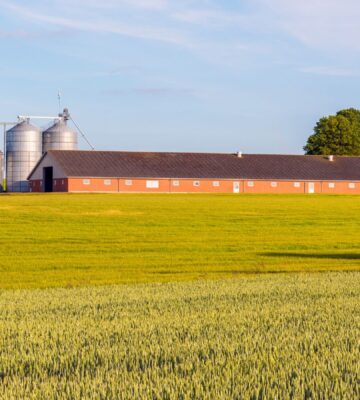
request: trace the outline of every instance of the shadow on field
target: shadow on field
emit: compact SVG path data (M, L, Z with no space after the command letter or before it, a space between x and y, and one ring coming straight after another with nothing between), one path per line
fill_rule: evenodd
M297 258L320 259L324 259L345 260L360 260L360 254L338 253L327 254L315 253L303 253L289 252L291 253L285 252L268 252L266 253L261 253L258 255L269 257L274 257L293 258Z

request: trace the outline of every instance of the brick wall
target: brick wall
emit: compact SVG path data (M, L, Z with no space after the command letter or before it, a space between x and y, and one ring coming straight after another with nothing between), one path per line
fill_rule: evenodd
M68 179L66 178L55 178L57 179L53 179L53 191L56 192L68 192ZM33 179L35 180L30 180L29 187L30 192L41 192L45 191L43 186L44 184L42 179Z
M107 192L140 193L144 192L149 193L233 193L238 191L240 193L310 193L313 186L314 193L355 194L360 194L360 182L335 182L327 181L320 182L286 181L232 180L178 179L129 179L107 178L58 178L53 180L53 191L58 192ZM43 181L39 180L30 180L30 190L33 192L43 192Z

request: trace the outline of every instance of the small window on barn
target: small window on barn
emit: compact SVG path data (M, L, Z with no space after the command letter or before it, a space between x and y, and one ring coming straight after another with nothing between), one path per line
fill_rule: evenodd
M175 180L172 182L173 186L177 187L181 185L180 184L179 180Z
M355 189L356 187L355 183L349 183L348 187L350 188L348 189Z
M40 185L41 187L43 183L41 179L40 181Z
M125 185L128 186L132 186L133 182L132 180L125 180Z
M83 179L83 184L86 185L90 185L91 181L90 183L90 179Z
M61 182L62 186L64 184L64 180L62 180Z
M329 189L330 188L331 189L335 188L335 183L331 182L328 184Z
M218 181L213 181L213 187L220 187L220 182Z
M111 186L112 182L111 179L105 179L104 181L104 185L107 186Z
M294 187L296 188L300 188L301 185L300 182L294 182Z
M248 187L254 187L255 185L253 181L248 181L247 184Z
M200 187L200 181L194 181L193 184L194 187Z
M152 189L156 189L159 188L159 181L155 180L147 180L146 183L146 188Z
M278 187L278 183L276 182L271 182L271 187L274 188Z

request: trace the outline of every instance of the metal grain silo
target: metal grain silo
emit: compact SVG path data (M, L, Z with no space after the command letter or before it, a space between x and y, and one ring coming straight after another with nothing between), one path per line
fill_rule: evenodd
M64 109L64 113L60 114L60 118L49 128L44 131L42 139L44 153L50 150L77 150L77 133L71 129L67 125L67 121L70 117L67 109Z
M6 187L8 192L29 192L29 186L27 177L41 157L42 153L42 140L41 131L36 127L30 124L28 120L22 121L6 132Z

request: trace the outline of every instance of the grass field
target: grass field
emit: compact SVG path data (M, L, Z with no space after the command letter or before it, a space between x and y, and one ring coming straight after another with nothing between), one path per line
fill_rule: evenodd
M220 279L260 272L345 270L360 270L360 200L359 196L291 195L106 195L97 194L85 195L54 194L50 195L0 195L0 288L64 287L128 283L171 281L181 281L195 279Z
M107 399L194 399L251 399L255 400L274 399L360 399L360 273L343 273L261 275L245 279L231 279L220 281L201 281L64 289L0 290L0 398L4 400L23 399Z
M0 398L5 400L20 399L111 399L252 399L359 399L360 393L360 196L216 195L0 195Z

